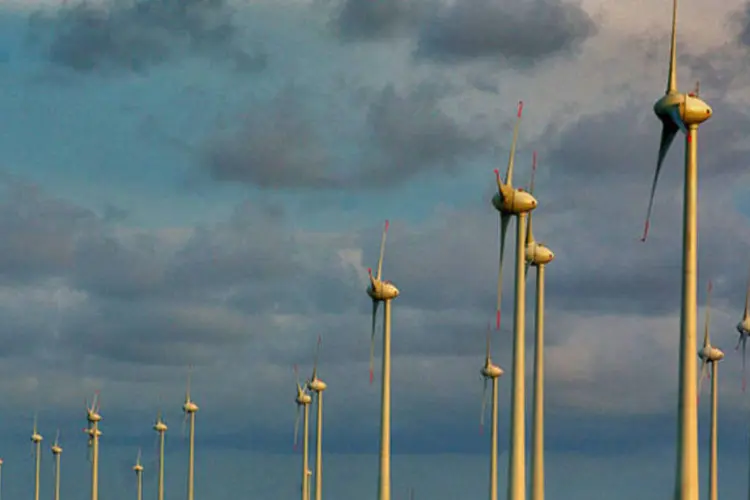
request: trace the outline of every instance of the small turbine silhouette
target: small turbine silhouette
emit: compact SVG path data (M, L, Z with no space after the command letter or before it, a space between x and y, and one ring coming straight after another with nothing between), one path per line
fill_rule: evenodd
M302 500L309 500L309 483L308 479L309 463L309 407L313 399L305 389L310 382L306 382L304 386L300 384L299 374L297 365L294 365L294 370L296 381L296 395L295 400L297 407L294 432L294 446L296 450L297 445L300 416L300 408L303 408L303 449L302 472L302 481L301 485L302 495Z
M41 459L41 444L43 440L42 435L38 433L37 426L37 417L35 414L33 424L33 431L31 436L31 440L35 458L35 478L34 499L39 500L40 490L40 481Z
M746 346L748 338L750 335L750 279L749 277L747 286L744 312L742 319L737 325L736 328L739 334L738 342L735 351L739 349L740 345L742 346L742 391L745 392L746 388Z
M327 388L327 384L317 377L317 368L321 343L323 343L319 335L316 348L312 375L307 385L307 389L317 394L317 413L316 424L317 428L316 437L315 481L315 500L322 500L322 430L323 408L323 393Z
M699 352L699 356L702 361L698 390L698 395L700 396L703 380L707 377L711 377L712 381L711 394L710 429L709 481L709 500L718 500L717 441L717 435L718 387L718 362L724 358L724 353L719 349L711 345L709 329L710 323L710 299L712 288L711 282L709 280L706 309L706 317L703 346ZM711 366L711 373L709 376L708 367L709 363Z
M99 438L102 434L99 428L99 424L102 418L100 414L99 399L99 394L97 390L90 406L86 402L86 411L88 426L84 431L88 434L89 438L88 442L92 467L91 472L91 500L98 500L98 469L99 447Z
M182 407L182 409L185 414L185 419L183 422L183 427L188 420L189 422L189 453L188 466L187 489L187 500L194 500L194 469L195 447L195 418L196 414L199 409L198 405L192 401L190 392L192 368L188 373L185 401Z
M51 447L51 451L53 455L54 461L54 500L60 500L60 492L61 470L61 456L63 449L59 443L60 432L58 428L56 435L54 443Z
M487 403L487 396L488 380L491 380L492 386L492 397L491 412L492 416L491 427L490 470L489 496L490 500L497 500L497 469L498 451L497 447L498 439L497 429L498 421L498 380L504 373L500 367L492 363L491 356L491 347L490 343L491 329L488 324L486 342L486 353L485 362L480 372L483 378L484 385L483 389L482 406L480 421L480 432L483 429Z
M159 441L159 461L158 484L158 500L164 500L164 477L165 455L165 437L168 427L162 419L161 410L159 410L153 427L153 430L157 432Z
M133 470L136 474L137 488L137 500L142 500L143 496L143 474L144 468L141 462L141 452L140 448L139 448L135 465L133 466Z

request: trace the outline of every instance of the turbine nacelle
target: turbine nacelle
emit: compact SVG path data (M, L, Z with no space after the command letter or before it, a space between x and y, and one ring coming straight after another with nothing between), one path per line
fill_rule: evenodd
M133 469L136 473L137 474L143 472L144 468L142 465L138 464L134 466L133 465Z
M168 428L166 424L160 420L158 421L157 421L153 427L154 430L161 433L161 432L165 432L169 429Z
M750 317L744 319L737 324L736 328L738 332L742 335L750 335Z
M399 296L400 292L396 286L392 282L379 280L372 276L372 271L368 268L368 273L371 284L367 287L366 292L373 300L382 301L393 300Z
M677 109L677 115L684 126L689 127L695 125L699 125L709 119L712 115L712 108L698 96L692 93L686 94L676 92L667 94L658 100L654 105L654 111L657 116L663 122L674 122L673 109Z
M485 364L480 371L483 377L487 378L496 379L502 376L504 372L498 365L494 365L489 359Z
M712 346L704 346L699 352L699 357L706 362L717 362L722 360L725 356L722 350Z
M307 393L306 393L302 387L298 386L297 390L297 394L295 400L298 405L308 405L312 403L312 397Z
M526 261L531 265L535 265L535 266L548 264L553 260L555 256L553 252L547 247L544 244L536 242L532 242L526 246L525 255Z
M58 445L53 445L51 448L51 453L52 451L53 455L58 455L62 453L63 449L63 448Z
M492 198L492 204L496 210L508 214L517 215L530 212L537 207L537 201L533 195L521 189L515 189L507 186L499 182L500 192L495 193Z
M34 443L38 443L43 441L43 439L42 435L38 434L39 433L34 432L31 437L31 441Z
M188 413L194 413L198 411L199 407L194 402L190 401L186 401L183 406L183 412Z
M102 433L97 427L96 431L94 428L86 428L88 429L84 429L84 432L88 434L91 440L95 435L98 439L102 434ZM89 446L91 443L91 441L89 441Z
M320 393L326 390L327 384L320 379L316 377L309 381L307 386L309 390L314 391L312 392Z

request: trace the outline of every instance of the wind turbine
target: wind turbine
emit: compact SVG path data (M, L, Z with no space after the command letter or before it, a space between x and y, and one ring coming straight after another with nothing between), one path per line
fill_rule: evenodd
M295 422L294 437L294 444L295 450L297 445L298 431L300 416L300 408L303 407L303 449L302 472L302 481L301 485L302 495L302 500L309 500L309 483L308 479L309 463L309 406L312 401L312 397L306 391L306 385L304 388L300 383L298 369L295 364L294 369L297 390L295 400L297 407L297 414Z
M545 268L554 258L554 253L541 242L537 242L534 238L532 228L532 214L529 212L526 236L526 272L528 277L528 267L533 266L537 268L536 293L535 326L534 391L532 414L532 449L531 472L531 500L544 500L545 494L544 445L544 310L545 288ZM533 195L535 175L537 163L536 150L533 154L532 169L532 175L529 192Z
M141 463L141 451L139 448L136 462L133 468L134 473L135 471L137 482L137 500L142 500L143 496L143 479L142 477L144 469L143 465Z
M699 356L702 360L700 377L698 389L698 394L700 395L703 380L708 376L712 378L711 395L710 428L709 484L709 500L718 500L717 441L717 435L718 385L718 362L724 358L724 353L719 349L711 345L710 340L709 328L710 322L710 297L712 286L709 280L706 310L706 318L703 347L699 352ZM711 375L707 372L708 364L711 364Z
M35 456L35 478L34 499L39 500L40 486L41 453L41 444L43 439L42 435L37 432L37 416L35 415L33 423L33 431L31 437L31 441Z
M51 447L51 451L53 455L54 459L54 484L55 482L54 491L54 500L60 500L60 489L61 471L60 467L61 463L61 456L63 449L60 445L59 442L60 431L58 430L53 444Z
M697 146L699 125L711 117L712 111L709 105L698 97L698 87L693 93L685 94L677 91L676 70L676 28L677 0L673 0L672 28L669 66L666 93L653 105L654 112L662 123L662 130L656 169L653 181L642 241L647 237L657 182L664 158L679 129L686 135L683 229L682 284L678 418L677 462L675 484L675 500L697 500L699 496L697 428L697 402L696 391L697 365L693 349L696 343L697 327L697 200L698 175Z
M187 490L187 500L194 500L194 455L195 433L195 415L199 408L191 399L190 392L191 372L189 371L188 375L185 400L182 409L185 414L185 419L183 422L183 426L188 419L189 421L189 456L188 467Z
M165 434L168 428L162 419L161 412L159 409L153 429L158 433L159 443L159 462L158 485L158 500L164 500L164 470L165 448ZM138 458L140 459L140 454Z
M389 225L388 219L386 220L381 240L381 244L376 277L372 276L372 270L368 269L370 284L366 291L368 295L372 300L372 321L370 363L370 384L373 380L374 344L377 313L380 302L384 302L383 347L381 401L381 423L378 494L378 500L391 500L390 452L391 436L391 413L390 409L391 397L391 302L399 296L400 292L394 284L386 280L382 280L382 268L384 256L386 238Z
M519 101L517 119L508 164L505 183L501 181L499 171L495 169L498 191L492 198L492 204L500 213L500 250L496 328L500 327L500 313L502 282L502 266L507 228L511 216L517 216L516 257L514 330L513 351L512 388L508 494L508 500L523 500L525 496L526 481L525 466L525 284L525 215L537 207L537 201L532 195L520 189L513 188L512 181L514 159L519 126L522 113L523 103Z
M3 459L0 459L0 500L2 496L2 467L4 463Z
M742 391L744 392L746 388L746 347L748 336L750 336L750 279L749 277L746 294L745 307L742 320L738 323L736 328L739 334L738 342L735 350L739 349L740 345L742 345Z
M491 426L490 477L489 496L489 500L497 500L497 468L498 450L497 446L498 438L498 379L504 372L500 367L492 363L490 351L490 339L491 331L488 324L486 343L486 355L485 362L480 372L483 378L484 382L480 423L480 429L483 428L487 399L487 382L490 378L492 382L492 402L491 411L492 417Z
M99 428L99 423L101 419L99 412L98 392L96 392L90 407L86 402L86 407L88 427L85 431L89 436L88 444L91 451L92 474L91 472L91 500L98 500L98 468L99 446L99 438L102 434Z
M315 392L317 396L316 441L315 478L315 500L322 500L322 432L323 398L323 392L327 389L327 384L317 377L317 367L321 342L321 338L319 335L316 350L312 375L307 385L308 390Z

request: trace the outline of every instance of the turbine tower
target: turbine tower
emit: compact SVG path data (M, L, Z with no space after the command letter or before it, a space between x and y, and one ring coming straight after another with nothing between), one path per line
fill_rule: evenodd
M485 362L480 372L484 380L481 415L480 422L480 429L483 429L487 400L487 381L491 378L492 386L492 402L491 411L492 417L491 426L490 469L489 500L497 500L498 490L497 482L498 438L498 380L504 373L500 367L492 363L491 357L490 342L491 329L488 324L486 343L486 355Z
M37 432L37 418L35 414L33 425L33 431L31 437L32 446L35 457L35 477L34 500L39 500L40 486L41 453L41 444L43 439L42 435Z
M1 500L2 496L2 467L4 463L3 459L0 459L0 500Z
M139 448L136 462L133 468L134 473L135 471L137 482L137 500L142 500L143 496L143 480L142 476L143 474L144 468L141 463L141 451Z
M742 320L738 323L736 328L739 334L738 342L735 350L739 350L740 344L742 347L742 391L745 392L746 386L746 347L748 336L750 336L750 279L749 277L746 293L745 307Z
M694 352L697 333L697 205L698 171L697 146L699 125L711 117L712 111L709 105L698 97L698 89L688 94L678 92L676 77L676 28L677 0L673 0L673 7L670 57L666 93L653 105L654 112L662 123L662 129L656 169L651 191L642 241L647 237L657 182L665 156L678 131L682 131L686 135L685 150L685 168L683 228L682 285L679 379L677 459L674 500L695 500L699 498L697 415L697 398L696 391L697 365Z
M91 500L98 500L98 469L99 447L99 438L102 434L98 427L102 417L99 413L99 404L98 399L99 393L97 392L94 397L90 408L86 402L86 407L88 426L85 431L89 436L88 444L91 451L91 461L92 465L91 480Z
M375 333L377 313L380 302L384 302L383 343L381 402L381 422L378 495L378 500L391 500L390 454L391 434L391 413L390 409L391 397L391 302L399 296L400 292L394 284L387 280L382 280L382 269L386 239L389 223L386 219L381 241L380 253L376 276L372 275L372 270L368 269L370 284L366 291L368 295L372 300L372 320L370 362L370 384L373 380L374 350Z
M520 189L513 188L512 183L514 160L519 127L524 103L519 101L517 117L507 170L505 183L503 183L498 170L495 169L498 191L492 198L492 204L500 213L500 244L496 328L500 328L500 318L502 283L502 268L507 228L512 216L517 216L516 259L514 328L513 353L511 411L508 495L508 500L523 500L525 496L526 481L525 464L525 298L525 215L537 207L537 201L532 195Z
M162 419L161 412L159 409L153 429L158 433L159 445L159 461L158 484L158 500L164 500L164 485L165 441L165 434L168 428ZM140 461L140 454L139 459Z
M534 390L532 415L531 500L545 500L544 438L544 310L545 288L545 268L554 258L554 253L541 242L537 242L534 238L532 228L532 214L529 212L526 236L526 276L528 276L528 267L533 266L537 268L536 285L535 337L534 380ZM533 196L535 175L537 163L536 150L533 154L532 175L529 191Z
M699 352L699 356L702 361L701 372L698 389L698 394L700 397L702 383L706 376L710 376L712 380L711 393L710 428L709 484L709 500L718 500L717 439L717 426L718 422L717 418L718 404L718 362L724 358L724 353L719 349L711 345L710 340L709 328L710 322L710 305L711 283L709 280L706 310L706 317L703 347ZM711 366L711 374L709 375L707 369L709 363Z
M61 463L61 456L63 449L60 445L59 442L60 431L58 430L53 444L51 447L51 451L53 455L54 459L54 500L60 500L60 491L61 471L60 467Z
M195 434L195 415L199 408L191 399L190 393L191 373L189 371L187 382L185 401L182 407L182 409L185 414L184 426L185 422L189 420L189 457L188 466L187 489L187 500L194 500L194 456Z
M298 367L295 364L294 369L297 389L295 401L297 406L297 412L294 431L294 444L295 450L297 445L298 431L300 416L300 408L303 408L303 444L302 477L301 488L302 494L302 500L309 500L309 483L308 479L309 463L309 406L312 401L312 397L306 392L306 386L301 385L299 379Z
M316 350L312 375L307 385L307 389L317 394L316 443L315 476L315 500L322 500L322 433L323 399L323 392L327 389L327 384L317 377L317 367L321 342L321 338L319 335Z

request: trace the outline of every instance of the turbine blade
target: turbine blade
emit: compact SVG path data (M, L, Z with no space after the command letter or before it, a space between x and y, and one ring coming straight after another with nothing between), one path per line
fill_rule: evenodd
M670 117L674 123L684 134L688 135L688 130L683 121L680 115L678 106L674 106L669 109L669 113Z
M382 234L380 252L378 263L376 279L379 280L381 279L382 268L384 256L385 246L387 233L389 226L389 221L386 219L384 229Z
M706 377L707 373L706 367L707 369L707 363L706 359L702 359L701 367L700 371L698 389L698 402L700 399L701 392L702 390L703 381Z
M491 329L489 323L488 326L486 336L486 360L488 361L490 360L491 336Z
M704 347L710 346L710 335L709 331L710 317L710 300L712 288L712 283L709 279L708 287L706 307L706 313L704 337Z
M748 281L746 293L745 307L743 316L743 320L747 319L750 312L750 272L748 276Z
M517 118L515 126L514 125L513 139L509 156L508 164L506 172L505 184L508 186L512 186L512 182L514 162L517 141L520 123L522 114L523 106L523 101L519 101L518 105Z
M660 143L657 165L651 190L646 219L643 236L641 240L645 242L647 237L656 189L663 162L667 152L673 141L678 129L674 123L666 121L663 121L663 125Z
M322 339L320 335L319 334L318 339L316 346L314 357L314 362L313 371L312 375L311 380L316 378L319 355L321 343L322 343Z
M671 35L670 56L668 73L668 77L666 93L669 94L677 91L676 70L676 31L677 9L677 0L673 0L672 28Z
M370 384L374 383L373 382L374 372L374 355L375 343L376 323L377 313L379 305L379 301L373 300L372 317L372 326L370 344L369 371Z
M535 178L537 163L537 152L534 150L532 160L532 171L529 192L529 194L533 194L534 186L535 182ZM527 216L526 244L527 246L533 241L532 228L532 212L529 212Z
M499 265L497 287L497 298L496 321L496 330L500 328L501 305L502 295L502 273L503 261L505 246L505 242L507 231L511 216L502 212L501 211L500 220L500 242Z

